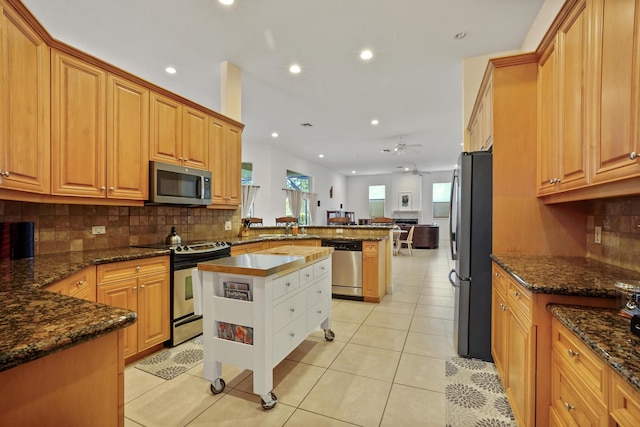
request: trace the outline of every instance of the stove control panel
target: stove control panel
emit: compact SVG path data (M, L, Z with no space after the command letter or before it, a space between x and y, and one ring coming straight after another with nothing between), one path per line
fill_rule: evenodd
M173 247L171 249L178 253L189 253L208 252L212 252L226 249L231 246L226 242L218 241L216 242L207 242L187 244Z

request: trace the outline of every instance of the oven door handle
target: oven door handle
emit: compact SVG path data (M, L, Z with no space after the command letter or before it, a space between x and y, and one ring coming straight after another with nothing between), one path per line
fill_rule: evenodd
M193 292L194 312L195 315L203 315L203 293L202 272L195 267L191 272L191 276Z

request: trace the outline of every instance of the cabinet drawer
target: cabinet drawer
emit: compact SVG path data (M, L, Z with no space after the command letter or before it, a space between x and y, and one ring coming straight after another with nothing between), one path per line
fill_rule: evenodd
M295 272L287 274L281 277L274 279L270 286L274 286L273 287L272 295L273 301L292 291L299 288L299 272L295 270Z
M316 283L307 290L307 307L310 307L314 305L326 296L331 296L331 280L329 277L325 277Z
M331 298L327 295L320 301L315 305L309 308L307 316L307 331L311 331L317 328L322 321L329 315L331 307Z
M295 295L276 305L273 310L273 331L276 332L283 328L286 325L302 314L306 312L307 304L305 292L300 292Z
M506 294L507 284L508 280L504 271L494 263L492 266L493 277L492 282L493 287L497 289L497 291L504 295Z
M307 283L308 283L314 279L314 267L313 265L309 265L304 267L299 271L300 279L300 284L303 285Z
M163 272L168 272L170 268L170 259L169 256L156 257L98 265L97 270L97 279L98 283L129 278L152 273Z
M318 278L325 274L328 274L330 270L332 258L330 257L329 257L325 259L317 262L313 264L314 272L314 278Z
M608 415L606 405L593 399L584 388L580 386L574 381L570 370L563 360L554 360L552 364L551 404L557 417L563 421L560 425L599 426L604 427L608 425Z
M513 280L508 280L507 289L507 305L510 307L517 307L520 313L524 315L526 320L530 323L532 314L532 297L530 292Z
M51 285L46 288L47 291L54 292L90 301L96 302L96 268L92 266L83 269L66 278L59 281Z
M620 427L634 427L640 425L640 393L633 388L628 384L620 376L611 371L611 385L610 412L611 416Z
M299 316L279 331L274 334L273 339L273 346L272 353L274 365L294 349L298 344L304 340L307 335L306 325L306 316Z
M591 350L574 335L554 318L552 325L552 336L553 358L562 359L573 372L575 376L585 383L589 392L594 394L595 398L604 403L606 402L606 394L608 387L608 367Z

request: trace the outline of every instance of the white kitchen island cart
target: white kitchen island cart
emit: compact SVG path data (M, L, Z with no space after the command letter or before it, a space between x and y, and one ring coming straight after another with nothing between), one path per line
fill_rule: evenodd
M334 335L330 328L331 302L331 248L284 246L272 252L247 254L198 264L198 271L194 271L194 289L196 312L201 311L203 318L204 355L203 377L211 382L211 391L215 394L224 391L225 383L221 376L222 363L234 365L241 369L253 370L253 391L261 396L263 409L271 409L278 401L273 391L273 369L313 331L322 328L328 341L333 341Z

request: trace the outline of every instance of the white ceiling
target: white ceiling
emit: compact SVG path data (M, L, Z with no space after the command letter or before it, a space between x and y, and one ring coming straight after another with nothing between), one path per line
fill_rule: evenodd
M389 173L396 171L398 165L412 165L423 171L451 170L457 159L463 139L461 59L519 48L544 0L236 0L233 6L224 6L215 0L23 0L53 37L216 111L220 111L220 63L230 61L242 69L242 122L246 125L242 139L249 144L271 144L345 175ZM422 144L420 151L397 156L380 152L385 148L392 149L402 136L407 144ZM359 58L359 51L369 47L375 55L368 63ZM294 76L287 71L293 61L301 65L302 73ZM163 70L170 65L177 69L176 75L168 75ZM454 34L467 31L468 37L456 41ZM376 127L369 124L374 117L381 122ZM278 139L271 138L271 132L278 132Z

